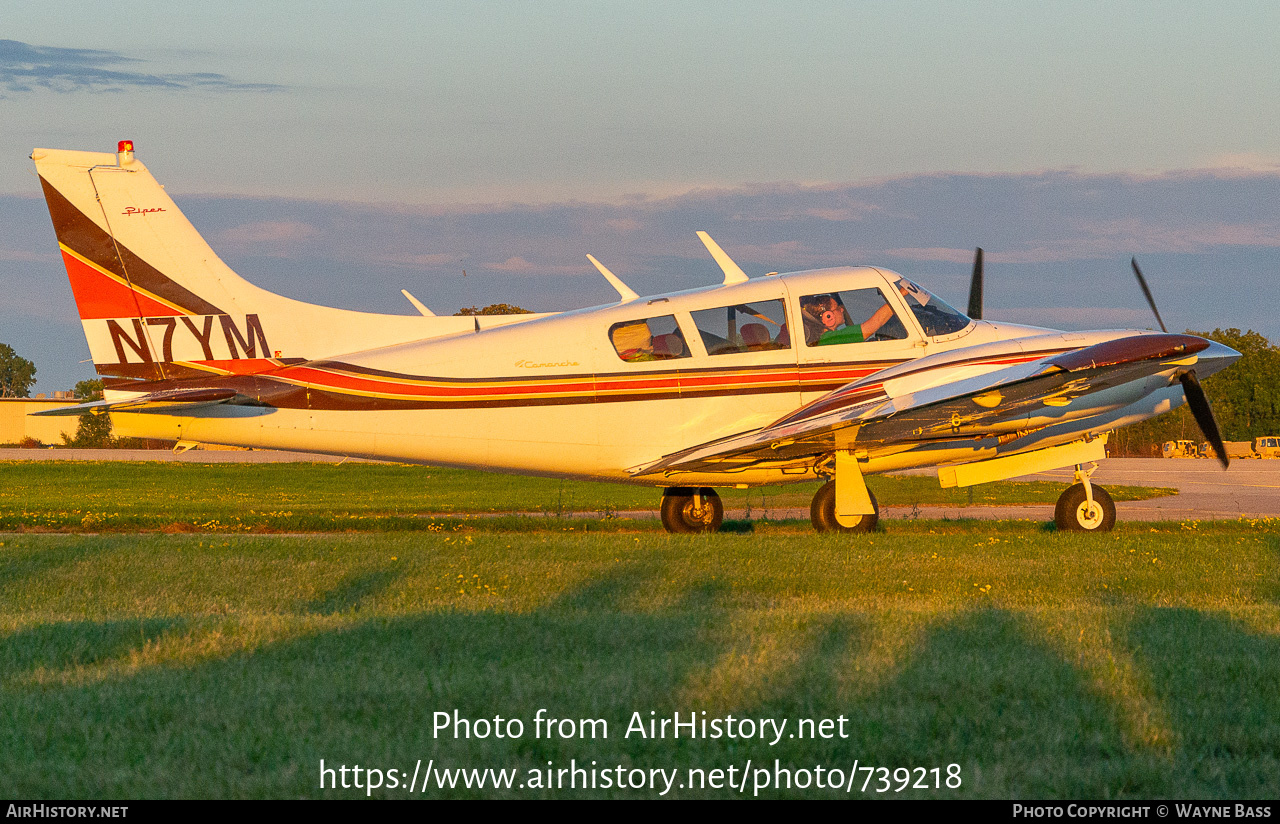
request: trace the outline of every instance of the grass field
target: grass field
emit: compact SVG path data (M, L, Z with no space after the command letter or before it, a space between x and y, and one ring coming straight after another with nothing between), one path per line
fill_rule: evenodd
M404 785L414 768L517 768L520 775L584 764L680 770L669 796L732 796L737 790L679 789L689 771L782 765L796 769L867 767L961 769L959 789L907 789L904 797L1135 797L1276 798L1280 783L1280 521L1122 525L1110 536L1063 536L1028 523L901 522L890 534L815 537L805 525L775 525L750 535L679 536L633 531L586 535L567 531L574 522L526 520L534 526L519 534L468 530L367 535L2 535L0 555L0 795L8 797L344 797L364 790L320 790L320 764L404 769ZM846 718L846 737L778 741L624 737L631 713L785 720ZM466 718L521 718L525 735L515 739L433 737L433 713L457 711ZM535 738L533 719L540 707L556 718L606 720L608 739ZM415 792L415 796L657 796L652 790L467 790ZM760 795L818 797L832 791L794 788ZM877 796L878 775L864 794L859 772L851 797ZM373 795L408 797L404 786Z
M508 512L562 515L578 512L603 513L657 509L661 492L647 487L520 477L473 471L402 465L352 464L216 464L91 462L4 462L0 464L0 530L31 529L98 532L127 530L212 531L395 531L439 529L439 520L423 515ZM1053 503L1062 492L1062 484L1001 482L965 489L940 489L936 477L916 476L894 477L874 476L868 482L882 505ZM753 519L768 518L772 510L808 507L817 484L721 491L728 509L750 509ZM1134 500L1169 494L1174 490L1107 486L1114 500Z

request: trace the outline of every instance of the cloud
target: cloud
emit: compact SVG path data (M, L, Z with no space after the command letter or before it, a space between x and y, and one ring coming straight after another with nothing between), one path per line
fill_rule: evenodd
M250 252L261 254L287 254L299 244L316 238L321 234L317 228L307 223L295 220L284 220L280 221L260 221L237 225L220 231L217 236L218 244L233 251Z
M587 274L589 267L585 265L572 266L535 264L519 256L512 256L501 263L487 264L485 268L492 271L516 274L559 275L582 275Z
M12 249L0 247L0 261L25 262L36 262L45 263L53 261L57 259L57 255L55 251L47 252L41 252L18 249Z
M1218 155L1210 158L1206 164L1209 168L1219 169L1225 172L1242 172L1246 173L1269 172L1273 173L1280 172L1280 155L1251 152Z
M881 211L880 207L870 204L856 204L851 206L813 208L802 211L802 215L832 222L844 222L859 221L865 219L869 214Z
M1154 175L1089 175L1063 171L1018 175L936 174L818 186L778 185L707 190L659 199L454 207L174 194L178 204L231 267L253 283L292 298L364 311L409 313L401 287L444 315L464 306L509 302L542 312L616 302L616 294L584 258L590 251L641 295L719 284L724 277L693 232L706 229L750 276L839 265L880 264L910 276L954 306L964 306L974 245L987 252L987 318L1057 328L1148 328L1155 324L1127 264L1137 255L1170 329L1250 328L1280 342L1280 324L1271 295L1280 267L1280 173L1198 169ZM44 204L38 195L0 197L0 331L13 343L21 331L44 374L54 374L55 353L72 341L82 347L69 288ZM64 388L80 378L69 373L50 387Z
M1148 309L1140 309L1092 306L1094 307L1028 307L992 309L983 314L987 319L1059 329L1106 329L1111 328L1134 329L1154 328L1156 324L1155 318Z
M989 305L1027 307L1008 319L1054 327L1144 327L1151 324L1127 263L1131 254L1139 256L1167 320L1176 327L1240 326L1280 339L1280 323L1269 306L1232 297L1256 294L1280 272L1280 175L1190 170L1157 175L1099 175L1060 171L1018 175L938 174L820 186L776 185L700 191L662 199L454 207L259 198L177 197L226 262L250 280L291 297L373 311L403 311L399 289L407 287L434 309L507 302L542 311L607 303L615 295L584 259L589 251L643 295L715 284L724 277L693 232L705 228L749 275L858 264L883 265L913 277L955 306L964 304L974 246L986 250ZM43 250L24 238L45 236L43 208L31 202L29 226L0 231L0 248ZM1111 315L1081 308L1081 304L1120 308Z
M975 252L971 249L963 249L936 247L929 248L901 248L884 250L887 255L903 258L910 260L941 261L956 263L961 263L972 260Z
M398 254L375 255L371 257L372 260L392 266L415 267L429 267L440 266L451 263L459 264L466 259L466 255L446 253L396 253Z
M815 260L822 259L824 255L816 252L800 241L791 240L765 244L738 244L734 246L734 256L747 260L768 260L784 266L801 263L811 263Z
M606 220L606 225L618 232L623 233L631 233L640 230L644 224L633 218L614 218Z
M32 45L12 40L0 40L0 91L17 94L43 89L66 93L80 91L106 91L143 88L178 90L249 91L275 91L284 87L274 84L237 82L222 74L210 72L180 73L157 73L131 69L145 62L114 51Z

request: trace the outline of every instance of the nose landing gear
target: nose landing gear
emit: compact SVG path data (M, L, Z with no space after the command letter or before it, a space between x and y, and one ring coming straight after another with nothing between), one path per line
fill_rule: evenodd
M1067 489L1058 499L1055 510L1055 523L1059 531L1101 533L1112 531L1116 518L1116 507L1109 494L1101 487L1090 484L1090 477L1097 467L1095 462L1088 470L1084 469L1082 464L1077 464L1075 470L1076 483Z

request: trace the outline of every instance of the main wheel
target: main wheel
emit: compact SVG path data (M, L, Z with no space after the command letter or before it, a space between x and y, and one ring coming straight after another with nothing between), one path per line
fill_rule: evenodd
M1094 506L1090 509L1083 483L1076 483L1067 489L1058 499L1055 510L1055 523L1059 531L1100 533L1112 531L1116 518L1116 507L1109 494L1101 486L1091 484Z
M872 505L875 510L872 514L860 516L860 520L853 526L844 526L837 522L835 514L835 481L829 481L816 492L811 505L811 522L816 532L866 533L873 531L878 523L878 504L874 495L868 490Z
M701 488L697 497L693 488L676 487L665 490L661 504L661 519L664 527L668 532L679 534L714 532L719 530L723 521L723 506L719 496L712 488Z

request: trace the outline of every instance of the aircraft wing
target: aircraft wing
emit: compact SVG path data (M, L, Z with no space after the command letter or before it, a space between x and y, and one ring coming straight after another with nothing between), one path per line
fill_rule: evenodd
M1015 432L1046 407L1069 407L1072 401L1182 365L1190 365L1209 343L1201 338L1176 334L1142 334L1122 338L997 369L983 374L893 395L894 382L876 374L848 384L766 427L686 449L634 470L637 477L671 471L728 471L764 463L782 463L827 454L839 449L868 448L988 437ZM1100 410L1082 403L1079 417L1095 414Z
M77 416L88 412L99 414L112 411L145 412L161 412L170 413L180 409L188 409L225 403L233 400L239 395L235 389L201 388L195 389L160 391L123 399L112 399L95 401L31 413L32 416Z

